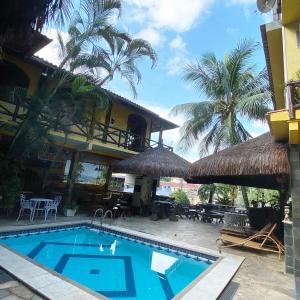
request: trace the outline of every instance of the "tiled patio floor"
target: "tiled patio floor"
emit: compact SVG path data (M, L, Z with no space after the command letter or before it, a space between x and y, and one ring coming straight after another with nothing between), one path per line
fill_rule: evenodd
M245 300L249 299L254 300L282 300L295 299L294 280L293 276L284 274L284 260L279 261L277 255L245 251L241 249L226 249L227 252L246 257L246 259L233 280L240 285L233 299L237 300L241 299ZM152 221L147 218L133 217L123 219L118 219L113 221L113 225L127 228L151 234L185 242L190 244L212 249L217 250L215 241L218 235L220 227L219 225L203 223L199 221L185 220L180 220L177 222L171 222L167 220ZM17 226L15 221L0 219L0 230L17 229L29 223L21 221ZM88 219L83 216L77 216L73 218L58 217L57 223L72 221L83 221Z

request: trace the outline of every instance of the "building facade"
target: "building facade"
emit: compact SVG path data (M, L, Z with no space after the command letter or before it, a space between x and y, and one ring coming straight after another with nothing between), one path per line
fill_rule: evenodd
M290 153L291 177L290 188L292 204L292 217L291 221L286 215L285 228L286 264L286 271L290 273L294 273L296 281L297 299L300 299L300 168L299 164L300 134L300 89L300 2L296 0L276 0L273 9L273 22L261 25L261 30L267 65L275 110L268 113L267 117L271 133L273 137L276 141L288 141L290 148ZM261 1L263 5L269 1Z
M124 159L150 148L157 147L163 140L151 140L152 133L159 132L160 139L164 130L176 128L178 126L141 106L110 91L100 88L107 97L109 103L106 109L97 108L95 112L89 102L85 105L84 109L87 114L94 114L95 120L92 130L80 121L73 120L64 131L56 128L51 128L48 133L50 137L41 148L36 156L26 163L24 189L36 192L41 192L45 190L66 191L67 187L66 172L70 175L74 169L74 160L83 167L90 170L89 174L96 174L96 180L98 184L85 184L84 189L95 194L108 189L108 184L110 177L110 166L114 161ZM20 103L16 103L9 98L7 92L17 87L25 89L28 95L34 95L42 84L58 67L36 56L18 51L12 47L4 46L0 58L0 140L1 152L5 152L17 130L27 109ZM38 51L50 41L43 36L41 43L36 46L34 52ZM81 182L88 183L88 178L81 175ZM85 192L85 199L90 198ZM59 158L56 154L59 148Z

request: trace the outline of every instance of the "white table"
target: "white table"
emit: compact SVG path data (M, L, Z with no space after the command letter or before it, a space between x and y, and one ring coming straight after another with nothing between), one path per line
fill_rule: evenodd
M34 204L34 209L32 214L31 221L35 220L34 219L34 218L36 211L42 210L44 209L40 208L41 204L45 205L48 201L49 202L53 201L53 199L45 198L31 198L30 201L32 201Z

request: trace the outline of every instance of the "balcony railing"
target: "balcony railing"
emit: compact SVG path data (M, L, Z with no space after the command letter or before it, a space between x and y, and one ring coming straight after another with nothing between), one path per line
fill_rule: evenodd
M299 99L296 99L299 97L298 94L300 87L300 81L292 81L288 83L286 87L286 109L288 109L290 119L294 119L295 117L295 110L300 108L300 104Z
M159 146L159 142L133 133L129 131L118 128L101 123L96 123L92 131L88 126L84 126L82 122L78 121L68 126L68 130L66 133L77 135L85 138L89 142L100 142L107 145L113 145L125 149L131 150L137 152L142 152L148 149L154 148ZM23 107L8 102L0 101L0 118L1 120L1 115L5 115L8 120L14 121L19 124L24 116L25 116ZM165 145L162 146L172 151L174 151L172 147ZM60 130L54 127L53 130L59 132Z
M132 132L121 129L101 123L96 123L92 134L89 138L92 140L98 141L105 144L112 145L137 152L142 152L148 149L154 148L159 146L159 142L133 133ZM88 137L87 129L79 123L71 126L70 133L78 134L83 136ZM173 152L173 148L167 145L162 146ZM76 129L76 131L73 130Z

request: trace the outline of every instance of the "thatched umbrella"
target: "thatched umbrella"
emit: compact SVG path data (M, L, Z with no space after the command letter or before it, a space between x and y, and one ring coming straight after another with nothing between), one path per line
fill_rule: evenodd
M285 143L279 143L274 141L270 133L267 133L260 136L216 153L207 157L201 159L191 165L189 174L190 178L188 181L196 183L222 183L263 188L276 189L281 189L283 185L287 185L290 172L290 168L288 156L288 145Z
M111 167L114 172L119 172L159 177L161 176L180 177L182 178L187 177L189 168L191 164L186 160L176 154L170 150L160 146L153 149L150 149L124 160L118 162Z

